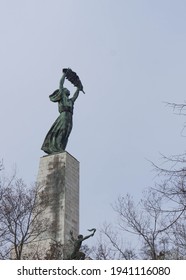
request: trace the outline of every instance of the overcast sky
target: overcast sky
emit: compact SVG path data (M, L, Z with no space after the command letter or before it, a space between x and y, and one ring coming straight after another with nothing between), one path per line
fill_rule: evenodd
M0 158L3 158L6 169L11 170L16 163L19 175L29 184L35 181L38 173L39 159L44 154L40 149L46 134L58 115L57 103L51 103L48 97L58 87L62 68L70 67L80 76L86 95L81 93L75 104L73 129L66 150L80 161L80 231L84 234L89 227L99 228L105 221L114 221L115 217L111 206L120 194L132 193L136 199L140 197L143 189L153 184L155 175L148 160L160 163L160 153L170 155L184 152L186 139L180 135L185 119L175 114L164 102L183 103L186 99L186 1L160 0L67 0L0 0L0 34L1 38L0 49L0 92L1 96L0 109L1 132L0 143ZM71 91L75 90L74 86L68 85Z

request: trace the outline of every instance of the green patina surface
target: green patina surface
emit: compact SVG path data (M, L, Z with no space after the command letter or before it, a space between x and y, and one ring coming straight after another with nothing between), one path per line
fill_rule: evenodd
M42 146L41 149L48 154L52 154L61 152L65 151L70 133L71 133L73 122L73 113L74 103L76 99L77 99L82 88L77 88L72 98L69 98L70 94L70 91L66 88L63 87L64 83L67 73L64 73L62 76L61 81L60 79L59 89L55 91L49 97L52 102L58 102L58 109L60 114L59 116L53 124L46 136Z

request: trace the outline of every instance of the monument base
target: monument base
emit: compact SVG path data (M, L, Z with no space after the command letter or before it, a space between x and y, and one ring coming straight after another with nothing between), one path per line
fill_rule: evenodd
M45 220L48 225L47 230L41 233L34 242L32 242L25 247L25 253L31 260L33 256L37 256L41 259L45 258L47 252L50 248L51 244L59 248L59 244L65 247L70 238L70 231L73 231L74 236L79 235L79 162L67 152L45 156L40 159L39 169L37 181L38 187L38 192L47 195L48 198L45 203L46 203L45 208L39 218ZM64 258L59 255L56 259Z

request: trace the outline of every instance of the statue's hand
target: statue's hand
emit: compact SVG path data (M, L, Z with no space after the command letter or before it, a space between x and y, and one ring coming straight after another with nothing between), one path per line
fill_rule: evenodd
M72 71L71 68L64 68L63 67L62 72L65 74L70 71Z
M96 229L94 228L90 229L87 230L89 231L93 231L91 235L89 235L93 237L96 231Z

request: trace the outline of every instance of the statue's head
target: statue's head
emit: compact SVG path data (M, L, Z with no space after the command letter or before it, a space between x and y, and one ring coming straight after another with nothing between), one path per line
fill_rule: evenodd
M83 239L83 235L78 235L78 239Z
M70 92L67 88L63 88L63 92L67 97L70 96Z

